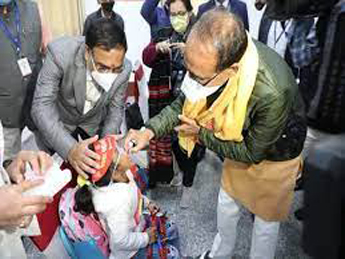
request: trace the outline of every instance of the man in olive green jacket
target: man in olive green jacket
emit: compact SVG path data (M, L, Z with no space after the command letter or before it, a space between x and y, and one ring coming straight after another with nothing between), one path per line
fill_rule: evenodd
M296 114L299 107L298 88L290 70L284 61L274 52L259 42L252 41L246 33L242 22L235 16L224 11L216 9L205 14L195 25L187 41L185 51L185 61L188 72L182 90L183 94L154 118L148 121L145 131L130 131L126 139L126 149L134 153L146 147L152 138L159 138L174 130L179 133L179 142L186 155L190 154L190 148L196 144L203 145L217 154L226 158L224 164L221 189L219 195L217 216L218 232L211 251L205 253L199 258L230 258L236 239L236 228L239 217L239 203L256 215L255 219L252 239L251 258L273 259L279 231L279 222L287 218L292 199L293 189L300 163L299 156L303 146L305 131L305 126ZM201 100L206 100L205 108L199 109ZM204 122L208 115L212 120ZM219 112L219 107L223 105L224 109ZM226 100L230 95L233 101ZM240 129L240 135L235 133Z

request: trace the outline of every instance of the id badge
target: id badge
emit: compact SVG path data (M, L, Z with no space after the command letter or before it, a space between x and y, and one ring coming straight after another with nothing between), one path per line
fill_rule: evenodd
M24 58L19 59L17 62L19 66L22 76L23 77L25 77L33 73L32 72L28 59L25 56Z

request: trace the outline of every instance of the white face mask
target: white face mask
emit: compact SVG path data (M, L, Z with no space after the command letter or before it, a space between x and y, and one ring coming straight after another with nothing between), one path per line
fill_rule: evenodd
M210 87L201 85L201 84L194 80L190 77L189 73L187 73L182 84L181 89L181 90L185 95L188 100L192 102L196 102L202 99L204 99L216 92L221 86L216 86Z
M98 85L99 85L107 92L110 90L118 75L119 74L109 73L101 73L95 70L91 72L91 75L94 80L95 80Z
M98 85L99 85L107 92L110 90L114 83L118 75L119 74L113 73L102 73L97 71L94 61L92 56L91 55L92 62L94 69L91 73L92 78L93 78Z

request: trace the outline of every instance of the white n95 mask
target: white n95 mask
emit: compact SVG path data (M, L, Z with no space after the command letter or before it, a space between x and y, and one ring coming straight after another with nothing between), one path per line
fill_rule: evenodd
M216 92L221 86L214 86L212 87L204 86L199 83L193 79L191 78L189 73L187 73L182 84L181 89L181 90L185 95L188 100L192 102L196 102L202 99L204 99Z
M91 75L92 77L98 85L99 85L107 92L110 90L118 75L119 74L111 73L101 73L95 70L91 72Z
M117 73L102 73L97 70L92 53L91 55L91 59L94 70L91 73L93 80L107 92L110 90L118 75Z

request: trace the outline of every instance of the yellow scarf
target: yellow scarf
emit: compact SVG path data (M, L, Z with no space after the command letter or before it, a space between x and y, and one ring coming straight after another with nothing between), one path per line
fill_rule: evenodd
M206 127L211 122L214 126L214 135L218 138L225 141L232 141L241 142L243 139L242 133L243 127L245 121L248 102L251 96L255 83L259 64L259 60L257 50L249 35L248 36L248 45L245 53L239 63L239 69L235 76L231 78L222 93L208 110L206 108L206 98L200 100L196 102L192 102L187 99L185 100L182 113L185 116L196 121L201 127ZM184 134L181 131L178 136L180 147L187 151L189 158L193 150L198 139L198 137Z

